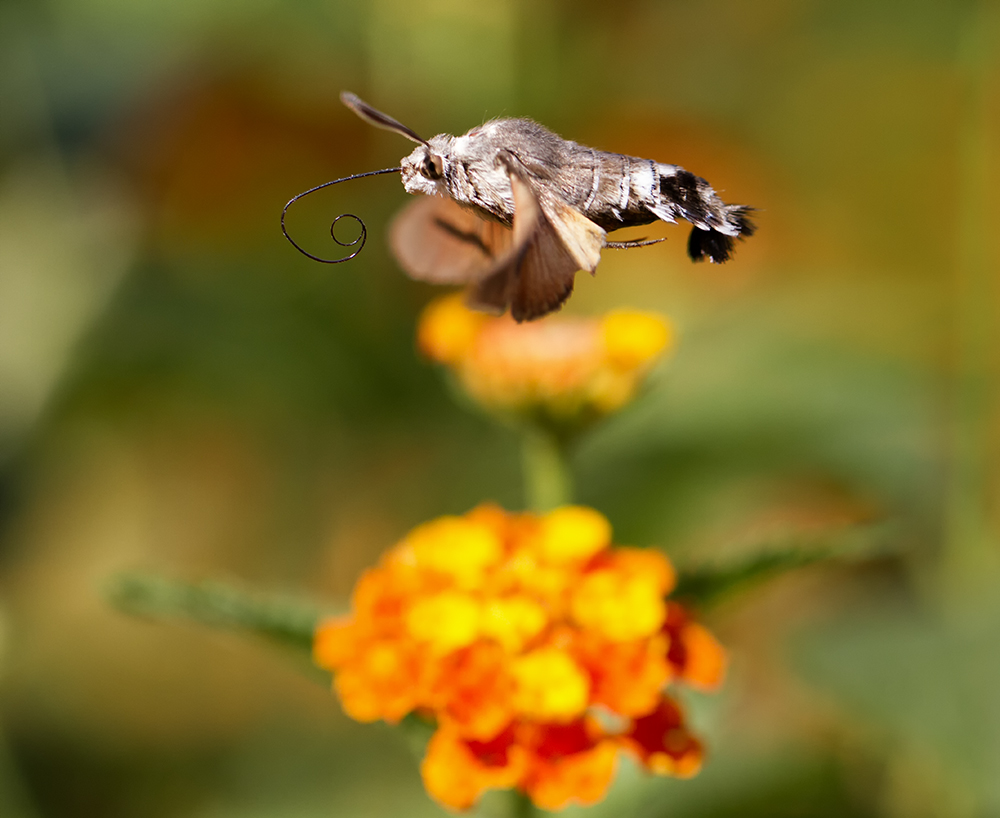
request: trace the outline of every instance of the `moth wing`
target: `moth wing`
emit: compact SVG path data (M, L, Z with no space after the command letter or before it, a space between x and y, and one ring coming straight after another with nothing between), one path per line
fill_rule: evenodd
M555 195L545 193L534 185L530 177L514 156L505 151L498 156L508 170L514 203L513 242L507 252L487 275L472 288L469 299L473 306L501 311L509 305L513 317L519 322L540 317L558 308L571 295L576 272L582 268L592 272L596 267L606 232Z
M431 195L420 197L406 206L391 223L389 234L390 246L400 265L411 278L436 284L465 284L483 277L507 252L513 240L512 231L502 224L485 220L446 197Z
M559 308L569 297L573 290L575 277L579 265L558 238L551 226L544 219L540 224L535 236L526 248L517 274L511 277L510 308L512 317L519 322L541 317Z
M600 258L600 253L606 242L606 231L593 222L557 195L545 195L540 198L540 203L546 219L563 246L581 270L585 270L591 273L595 271Z
M503 315L511 301L511 290L514 279L508 266L504 267L491 271L479 281L470 286L466 294L466 302L471 308L499 315Z

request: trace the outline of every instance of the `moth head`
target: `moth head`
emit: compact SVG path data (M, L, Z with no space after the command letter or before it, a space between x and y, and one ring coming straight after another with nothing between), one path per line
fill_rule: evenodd
M401 175L403 184L407 192L413 194L438 195L447 195L447 188L445 178L449 162L448 157L450 143L454 137L441 135L433 138L427 144L418 146L412 153L401 160Z

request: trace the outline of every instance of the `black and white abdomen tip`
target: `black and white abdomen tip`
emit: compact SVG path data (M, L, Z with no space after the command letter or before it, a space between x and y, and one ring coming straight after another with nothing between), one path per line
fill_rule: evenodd
M678 217L689 221L693 226L688 242L688 254L693 261L700 261L706 258L715 263L725 262L731 257L736 240L752 235L756 227L748 216L753 209L742 205L728 205L721 200L706 180L677 166L659 165L659 201L652 211L662 219L674 222Z
M714 263L722 263L730 258L734 249L736 240L753 235L755 227L748 215L752 208L740 205L724 205L725 232L721 229L693 227L688 240L688 255L694 261L700 261L707 258Z

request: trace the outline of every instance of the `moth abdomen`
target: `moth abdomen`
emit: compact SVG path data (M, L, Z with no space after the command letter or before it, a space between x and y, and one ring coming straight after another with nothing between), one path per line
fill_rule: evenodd
M656 172L654 162L626 155L586 149L588 154L581 163L577 176L577 205L586 216L606 230L615 230L620 228L647 224L660 218L649 210L649 205L656 202L655 186Z
M749 217L752 208L740 205L729 205L723 202L706 180L680 167L660 165L659 192L660 202L651 210L662 218L667 214L672 222L679 216L692 224L692 230L688 242L688 254L692 260L699 261L707 258L715 263L726 262L731 256L736 239L752 235L755 228Z
M753 235L755 227L748 215L752 208L739 205L725 206L727 223L730 228L735 227L737 231L734 235L725 233L718 230L693 227L688 239L687 252L692 261L703 261L706 257L714 263L722 263L730 259L737 239Z
M596 149L567 140L529 119L499 119L488 121L457 137L443 133L426 140L402 124L346 92L341 99L367 122L400 134L418 145L399 164L404 190L421 196L395 220L389 239L401 265L413 278L438 283L467 283L472 304L500 312L509 308L516 321L532 320L559 308L570 294L577 271L595 272L604 248L627 249L656 243L665 239L608 241L608 232L662 220L671 224L683 218L692 224L687 251L693 260L727 261L737 239L754 233L749 207L724 203L706 180L676 165Z
M692 223L709 225L717 219L712 199L719 200L707 181L686 170L672 166L663 167L674 167L674 172L660 175L659 184L659 192L661 197L677 208L681 216Z

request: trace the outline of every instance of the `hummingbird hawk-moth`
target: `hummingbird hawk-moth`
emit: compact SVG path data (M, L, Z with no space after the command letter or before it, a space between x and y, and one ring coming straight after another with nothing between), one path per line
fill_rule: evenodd
M595 272L603 247L630 248L663 240L610 242L607 233L621 228L684 219L693 224L687 247L691 260L721 263L730 258L736 239L754 234L748 206L725 204L705 180L678 166L590 148L564 139L530 119L493 119L460 136L441 134L428 140L346 91L340 100L369 124L393 131L419 144L400 164L405 191L421 195L397 216L390 229L390 245L403 270L414 279L435 283L466 285L469 305L499 314L509 308L515 321L533 320L560 308L572 292L577 271Z

